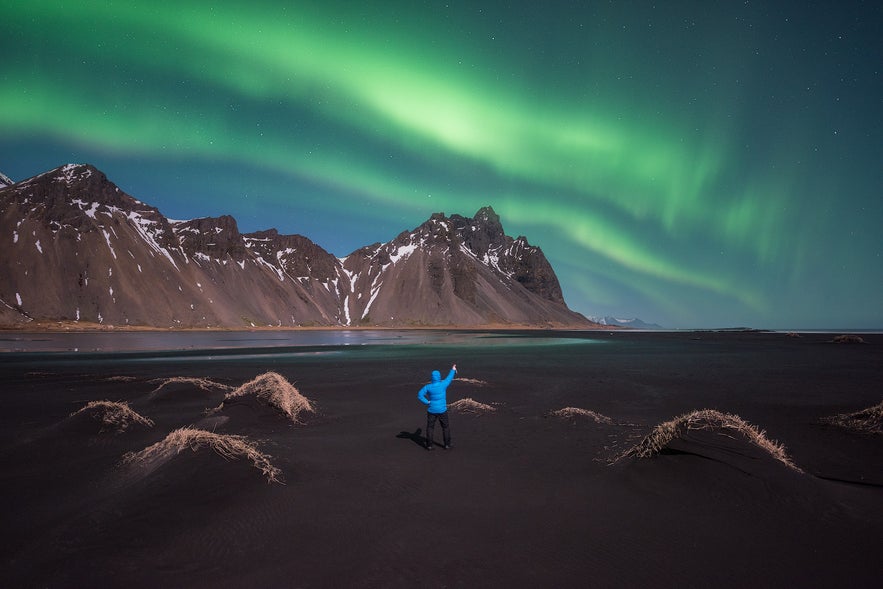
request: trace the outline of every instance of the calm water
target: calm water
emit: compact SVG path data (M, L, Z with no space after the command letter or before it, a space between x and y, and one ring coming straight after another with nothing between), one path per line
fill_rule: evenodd
M354 346L420 345L437 346L502 346L553 345L602 342L604 336L597 333L524 331L520 332L453 331L435 330L328 330L323 331L225 332L153 332L23 333L19 332L0 334L0 352L25 354L63 352L68 353L182 352L213 351L227 353L246 350L271 354L278 353L295 353L326 348L330 350Z

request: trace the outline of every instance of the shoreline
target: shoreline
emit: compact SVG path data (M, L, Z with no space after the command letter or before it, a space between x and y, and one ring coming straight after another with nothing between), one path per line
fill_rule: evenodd
M43 322L34 324L24 324L13 326L0 326L0 333L22 332L45 333L143 332L167 333L172 332L259 332L312 331L436 331L518 331L522 330L543 331L614 331L629 330L629 328L617 326L549 326L521 324L487 324L472 326L440 325L408 326L281 326L229 327L173 327L139 326L130 325L122 326L80 322Z
M368 325L286 326L220 327L215 326L197 327L165 327L141 325L110 325L87 322L40 322L11 325L0 325L0 333L133 333L137 332L152 333L271 332L346 331L442 331L467 332L495 331L577 332L668 333L761 333L804 334L883 334L883 328L765 328L743 327L705 327L658 329L637 329L624 326L595 324L581 325L490 324L472 325L418 325L396 326L383 325L373 326Z

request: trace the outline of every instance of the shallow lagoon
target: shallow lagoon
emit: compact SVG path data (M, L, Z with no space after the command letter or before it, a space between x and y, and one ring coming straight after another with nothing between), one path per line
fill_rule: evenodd
M210 332L190 331L168 332L57 332L42 333L10 332L0 335L0 352L135 352L193 350L224 350L245 349L270 351L274 348L411 345L495 346L508 345L550 345L597 342L606 335L592 332L505 331L398 330L294 330L266 332Z

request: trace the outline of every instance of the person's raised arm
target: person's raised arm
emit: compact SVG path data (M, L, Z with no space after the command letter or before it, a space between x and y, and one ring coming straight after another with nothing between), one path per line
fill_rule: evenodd
M456 368L456 364L453 364L451 369L445 380L445 384L450 384L454 378L456 372L457 372Z

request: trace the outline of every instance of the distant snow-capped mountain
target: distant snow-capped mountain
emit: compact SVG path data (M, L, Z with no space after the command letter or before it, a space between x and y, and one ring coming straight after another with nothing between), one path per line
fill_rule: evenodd
M234 217L203 218L172 222L154 208L126 194L93 166L70 164L0 189L0 237L12 236L0 249L0 326L32 321L81 321L107 324L176 327L324 326L511 325L540 326L589 326L591 322L566 307L556 275L539 248L529 245L525 237L506 237L497 215L487 206L472 218L434 214L428 221L388 242L366 246L340 260L302 235L281 235L274 229L241 235Z
M0 173L0 189L11 185L15 182L7 176L1 172Z
M595 322L601 325L624 327L635 329L650 330L654 330L665 329L661 326L654 323L646 323L640 319L636 318L626 319L620 319L610 316L604 317L590 317L589 320Z

